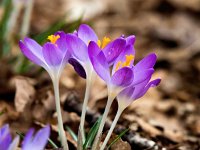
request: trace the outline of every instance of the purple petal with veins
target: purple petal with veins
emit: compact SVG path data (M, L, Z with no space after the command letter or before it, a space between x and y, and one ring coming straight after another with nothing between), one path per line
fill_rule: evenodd
M85 24L84 24L80 25L80 26L77 33L78 33L78 37L83 41L84 41L87 46L91 40L92 41L97 42L98 38L97 36L91 27Z

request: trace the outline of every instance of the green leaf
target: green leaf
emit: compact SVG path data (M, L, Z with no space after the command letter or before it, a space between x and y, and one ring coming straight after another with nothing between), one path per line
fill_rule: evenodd
M129 127L128 129L126 129L119 134L111 143L107 148L108 149L114 144L124 135L125 135L125 133L129 131Z
M6 111L5 109L0 112L0 116L4 114Z
M2 7L3 5L4 11L2 18L0 20L0 47L1 45L0 49L1 49L0 54L1 58L2 56L9 53L10 51L10 47L7 42L6 44L6 36L7 28L7 24L9 20L10 15L12 11L12 0L5 0L1 3Z
M99 117L99 118L92 127L89 132L85 141L84 145L83 146L83 150L85 150L89 147L91 147L95 137L98 131L101 121L102 117Z
M3 110L1 113L0 111L0 116L4 114Z
M78 141L78 137L77 136L69 126L65 126L65 127L72 137L76 142Z
M18 134L22 140L24 138L24 134L16 131L16 134Z
M51 146L56 149L58 149L58 146L49 138L48 137L48 141Z

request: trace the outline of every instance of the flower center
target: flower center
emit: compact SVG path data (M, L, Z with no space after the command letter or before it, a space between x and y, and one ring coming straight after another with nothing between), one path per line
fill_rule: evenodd
M106 47L106 45L110 43L111 41L111 39L107 37L104 37L102 41L102 43L99 39L97 42L98 46L102 49Z
M55 42L61 37L58 35L49 35L47 39L50 40L51 43L53 44L57 43Z
M130 54L131 55L125 55L126 59L124 62L120 61L116 64L116 66L115 70L116 72L119 68L123 67L127 67L130 66L133 59L134 59L134 55Z

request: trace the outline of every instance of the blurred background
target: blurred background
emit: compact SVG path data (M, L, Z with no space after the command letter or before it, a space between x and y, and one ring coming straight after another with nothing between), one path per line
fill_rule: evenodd
M113 39L123 35L129 35L134 34L136 37L135 50L136 48L136 62L151 52L156 52L158 59L155 69L156 71L153 78L161 77L161 84L156 88L152 89L142 98L131 105L124 113L119 121L118 126L128 128L134 133L132 137L139 137L139 145L136 141L131 142L130 137L123 138L130 143L122 142L115 147L114 146L110 149L122 149L121 144L127 149L152 149L156 146L167 149L196 150L200 149L200 0L87 0L1 0L0 3L0 104L0 112L4 113L0 117L0 126L6 123L10 124L14 133L17 131L25 132L30 126L40 127L47 123L52 124L52 139L56 134L56 119L54 99L51 82L47 73L26 59L21 53L18 46L18 41L26 36L31 37L41 44L47 41L47 36L59 30L63 30L66 32L73 32L82 23L86 23L92 26L101 40L105 35ZM62 102L64 123L70 127L76 132L79 122L79 112L69 101L75 101L80 105L84 95L85 81L74 72L72 67L68 65L64 71L60 80L61 86L61 98ZM102 113L105 107L107 94L104 83L100 79L96 79L89 104L89 110L94 111L94 114ZM118 105L114 103L109 116L110 121L114 116ZM142 143L140 138L149 142L154 142L153 146ZM85 126L90 127L90 119ZM71 145L77 145L71 140Z

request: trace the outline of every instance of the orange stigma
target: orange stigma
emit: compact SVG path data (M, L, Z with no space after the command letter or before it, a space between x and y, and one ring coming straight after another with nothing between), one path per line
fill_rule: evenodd
M104 37L102 41L102 43L99 39L97 42L97 45L102 49L106 47L106 45L110 43L111 41L111 39L107 37Z
M122 67L126 67L130 66L133 59L134 59L134 55L130 54L131 55L125 55L126 59L125 62L119 61L116 65L115 71L116 71L120 68Z
M47 39L50 40L51 43L53 44L57 43L55 42L61 37L58 35L50 35L50 37L49 35Z

